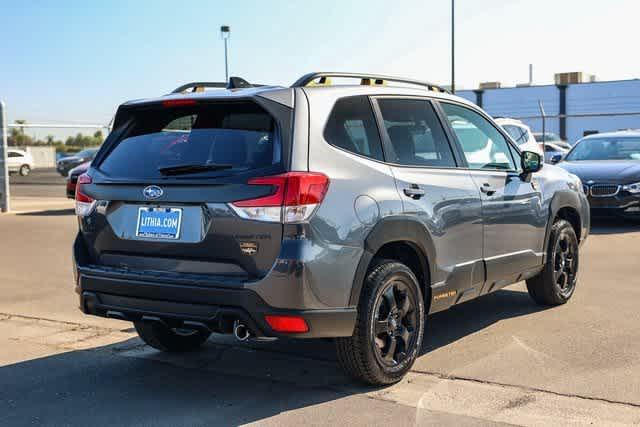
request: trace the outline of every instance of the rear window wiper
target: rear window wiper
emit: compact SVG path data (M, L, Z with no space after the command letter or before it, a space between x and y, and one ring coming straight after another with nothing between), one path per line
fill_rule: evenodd
M233 168L233 164L199 163L195 163L193 164L185 164L166 166L159 167L158 170L161 174L166 175L174 175L194 173L208 171L215 171L229 169Z

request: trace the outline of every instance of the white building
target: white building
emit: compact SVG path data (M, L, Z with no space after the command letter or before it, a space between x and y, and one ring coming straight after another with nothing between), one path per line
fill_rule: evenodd
M531 127L534 132L542 132L542 121L538 103L542 101L546 116L546 131L556 133L572 144L587 133L611 131L632 128L640 128L640 79L628 80L579 83L564 85L523 86L519 87L455 91L457 95L476 103L493 116L500 116L520 119Z

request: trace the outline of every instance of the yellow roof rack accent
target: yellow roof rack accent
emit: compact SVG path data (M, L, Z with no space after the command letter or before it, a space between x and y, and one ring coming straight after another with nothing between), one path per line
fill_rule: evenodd
M328 77L321 77L317 79L317 82L316 79L315 79L309 82L306 86L308 87L327 86L331 86L332 84L332 80Z
M361 85L374 86L381 86L386 85L386 81L381 79L376 79L364 78L362 79L361 80Z

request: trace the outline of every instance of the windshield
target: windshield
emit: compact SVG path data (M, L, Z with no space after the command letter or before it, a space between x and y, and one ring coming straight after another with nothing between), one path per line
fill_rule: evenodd
M168 171L175 171L202 176L219 176L222 170L247 171L280 163L281 150L275 120L258 105L251 102L233 102L149 109L134 113L132 128L107 156L98 167L102 172L115 177L158 178Z
M640 160L640 138L626 138L612 139L599 138L595 139L586 139L578 143L574 148L567 156L565 160L573 161L588 160Z

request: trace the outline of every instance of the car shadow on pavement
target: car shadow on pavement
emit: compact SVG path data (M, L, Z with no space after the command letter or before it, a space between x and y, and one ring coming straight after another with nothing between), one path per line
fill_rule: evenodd
M535 304L527 292L507 289L503 289L494 293L452 307L448 310L431 315L427 320L422 355L448 345L464 337L484 329L502 320L526 315L548 309L549 308Z
M318 414L316 405L328 403L333 408L355 404L350 398L375 389L356 384L339 370L332 340L283 340L268 342L239 343L229 336L213 335L201 351L177 354L162 353L144 345L136 338L101 347L72 351L17 363L0 368L0 425L28 425L35 424L58 425L235 425L265 420L273 416L300 409L311 414L310 423ZM424 352L444 346L504 319L525 315L542 309L532 303L526 292L502 290L482 298L429 317Z
M47 210L28 212L17 213L16 216L69 216L75 214L75 211L72 207L67 209L61 209Z
M618 234L640 232L640 216L639 219L619 217L592 217L591 228L590 232L595 235L612 234Z
M78 426L149 425L160 426L199 425L238 425L258 421L286 412L344 398L355 393L333 387L320 387L307 381L300 370L307 369L311 373L315 362L293 360L289 361L291 373L289 381L276 381L263 371L271 361L261 361L255 353L251 362L243 366L244 373L235 372L238 363L230 363L231 367L223 366L233 354L226 355L214 345L207 345L202 352L167 356L148 349L137 350L138 354L114 350L113 346L74 351L18 363L0 368L0 425L67 425Z

